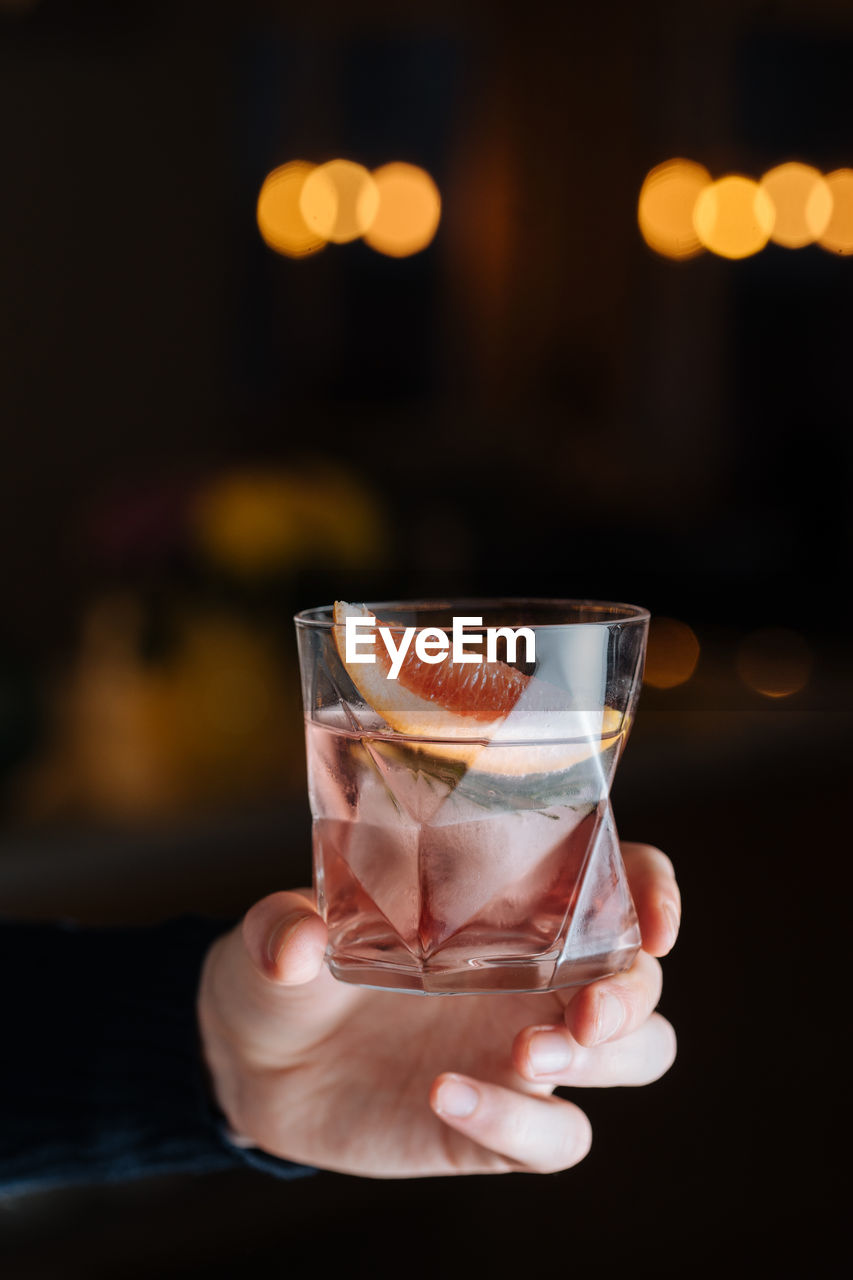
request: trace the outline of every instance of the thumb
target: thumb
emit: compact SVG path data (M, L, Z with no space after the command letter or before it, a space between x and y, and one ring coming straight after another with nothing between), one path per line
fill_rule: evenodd
M252 965L267 979L274 983L289 986L305 984L316 978L322 969L327 939L326 925L315 910L312 891L308 888L274 893L254 904L244 917L242 924L243 943Z

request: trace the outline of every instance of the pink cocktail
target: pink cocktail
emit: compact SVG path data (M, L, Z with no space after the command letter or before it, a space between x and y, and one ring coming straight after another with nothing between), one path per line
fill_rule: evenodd
M631 724L642 668L648 615L635 607L572 602L480 601L447 605L358 606L358 616L374 617L402 638L407 627L450 633L454 613L514 627L527 625L536 637L534 662L483 661L476 673L468 658L463 671L448 651L443 672L434 657L425 672L412 651L393 678L380 651L371 665L348 662L342 623L351 606L306 611L297 618L303 679L317 902L329 929L328 963L336 978L365 985L436 994L494 990L541 991L582 983L630 966L641 939L624 875L609 798L613 773ZM471 651L483 650L471 629Z

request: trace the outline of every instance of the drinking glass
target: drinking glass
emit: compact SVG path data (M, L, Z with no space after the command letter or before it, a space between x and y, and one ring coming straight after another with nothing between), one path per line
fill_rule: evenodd
M626 880L609 797L614 773L632 725L642 677L649 613L638 606L583 600L492 599L323 606L295 616L304 701L316 901L330 932L326 960L336 979L359 985L428 994L547 991L584 983L629 968L641 943L638 922ZM514 654L504 632L488 651L488 629L510 627L532 633L534 654L521 635ZM401 652L408 631L410 645L394 679L389 650L374 627L385 627L394 649ZM360 648L347 654L345 616L360 617ZM478 619L467 626L457 658L451 647L453 619ZM355 651L375 660L353 661Z

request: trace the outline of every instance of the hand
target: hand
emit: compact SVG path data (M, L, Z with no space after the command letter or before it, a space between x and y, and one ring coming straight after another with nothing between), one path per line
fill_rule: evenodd
M275 893L254 905L239 926L213 943L203 966L198 1005L202 1042L217 1099L235 1135L275 1155L315 1167L378 1178L516 1171L551 1172L570 1167L586 1156L592 1136L588 1119L575 1104L552 1095L558 1085L589 1087L647 1084L665 1073L676 1055L674 1030L654 1009L662 990L659 958L672 948L678 929L680 897L671 864L664 854L650 846L625 844L621 848L644 942L631 970L586 986L551 993L470 995L446 999L362 988L335 980L324 963L327 929L314 910L311 890Z

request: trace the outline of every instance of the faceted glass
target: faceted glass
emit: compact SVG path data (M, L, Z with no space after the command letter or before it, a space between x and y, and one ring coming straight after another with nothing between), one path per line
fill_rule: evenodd
M384 627L397 648L411 627L410 648L396 680L391 679L381 639L375 636L373 665L348 662L343 615L332 606L303 611L296 618L304 699L316 901L329 929L327 963L337 979L362 985L431 994L500 991L545 991L585 983L629 967L641 943L637 920L624 873L609 796L615 769L631 727L642 677L649 614L636 606L585 601L467 600L446 602L388 603L343 607ZM445 633L449 650L453 617L480 618L483 625L466 627L466 651L483 657L456 660L450 651L426 664L414 656L418 634L429 627L432 644ZM500 638L492 661L486 661L485 629L526 627L535 637L535 660L526 662L523 642L514 657Z

